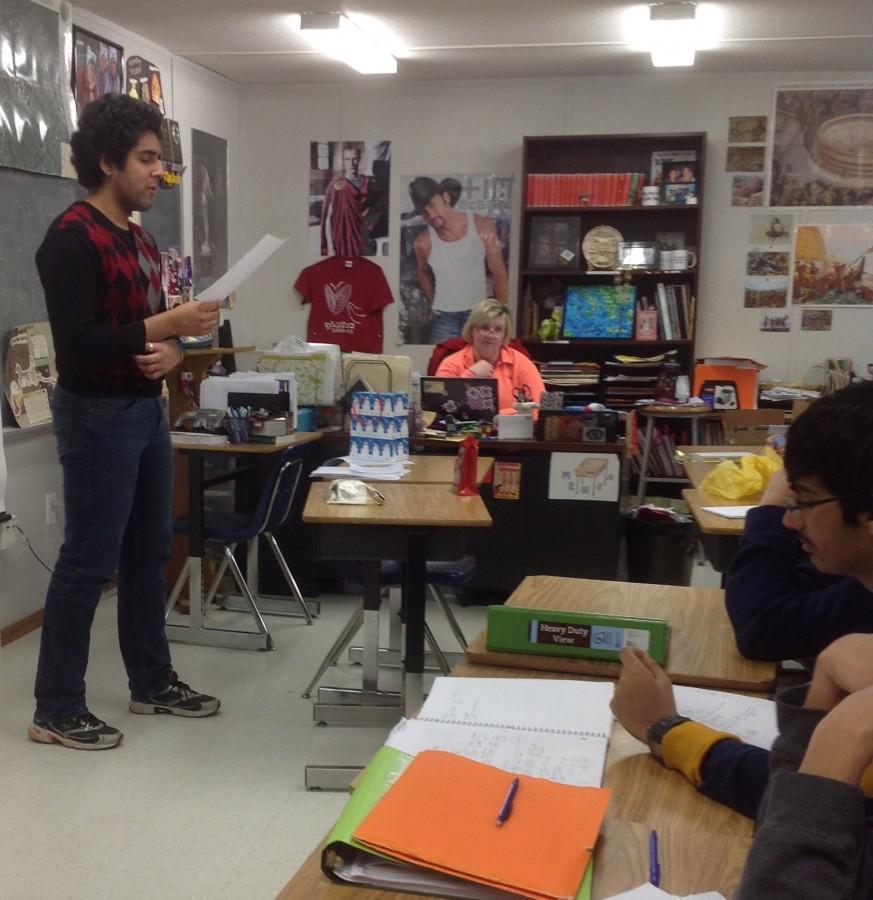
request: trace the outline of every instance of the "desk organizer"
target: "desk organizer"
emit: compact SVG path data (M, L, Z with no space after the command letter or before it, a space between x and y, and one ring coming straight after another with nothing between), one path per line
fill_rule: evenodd
M583 658L618 662L620 650L627 645L648 651L655 661L662 665L666 664L669 641L669 624L664 620L630 617L617 617L586 613L575 613L503 606L489 606L487 611L486 642L487 650L552 656Z

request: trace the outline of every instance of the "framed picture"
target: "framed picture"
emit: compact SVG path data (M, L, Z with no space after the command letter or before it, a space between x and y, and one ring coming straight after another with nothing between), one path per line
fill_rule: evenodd
M669 205L693 205L697 203L697 192L698 170L696 160L678 160L672 159L662 161L660 179L662 194L662 203Z
M658 150L651 153L651 166L650 185L660 186L662 182L662 170L666 164L676 162L676 163L685 162L696 163L697 157L696 151L692 150Z
M579 268L580 254L580 223L577 217L558 217L536 216L531 219L528 265L533 268Z
M77 114L91 101L107 93L122 93L124 85L123 47L74 25L73 32L72 87L76 104Z
M636 290L633 286L580 285L568 287L563 316L562 338L632 338L634 331L634 317Z

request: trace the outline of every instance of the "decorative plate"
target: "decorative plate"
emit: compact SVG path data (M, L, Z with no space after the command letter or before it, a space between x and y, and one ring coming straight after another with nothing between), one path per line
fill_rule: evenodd
M599 225L587 232L582 241L582 251L589 269L606 270L613 270L618 268L618 244L624 240L622 234L613 227L605 225Z

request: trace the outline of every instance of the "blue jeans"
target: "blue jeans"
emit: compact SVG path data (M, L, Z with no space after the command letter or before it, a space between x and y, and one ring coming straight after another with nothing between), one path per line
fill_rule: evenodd
M160 398L112 397L94 398L79 395L57 387L53 400L53 420L64 481L65 537L47 592L35 691L38 718L52 722L86 713L85 680L93 616L103 588L118 570L118 636L131 694L140 697L167 687L171 674L170 654L164 626L165 572L171 541L172 453L166 419Z
M437 344L450 338L459 337L471 310L456 312L442 312L433 310L429 331L430 343Z

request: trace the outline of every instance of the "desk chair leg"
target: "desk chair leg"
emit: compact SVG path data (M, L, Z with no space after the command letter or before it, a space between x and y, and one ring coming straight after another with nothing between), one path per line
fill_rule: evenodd
M640 466L638 481L637 505L641 505L644 503L647 484L647 475L653 435L655 419L654 415L648 415L647 419L645 435L645 445Z
M171 612L175 606L181 594L182 589L188 578L188 566L186 562L182 569L172 590L167 600L165 611L165 621L167 621Z
M436 585L430 583L429 588L431 594L440 606L451 629L458 643L462 649L467 649L467 641L453 612L443 591Z
M206 593L205 597L204 604L207 609L211 606L220 585L222 579L228 567L227 559L223 556L218 569ZM237 544L228 546L232 555L234 554Z
M324 658L317 672L301 696L305 699L309 699L318 683L330 666L335 664L340 655L364 623L364 609L362 604L355 612L349 620Z
M307 625L314 625L313 619L307 604L295 579L292 574L273 534L265 531L262 535L268 543L278 564L288 586L300 606L305 617Z
M438 645L430 628L425 621L424 626L424 633L425 639L433 654L436 660L442 675L446 676L449 675L450 667L441 649Z
M229 546L224 545L224 556L240 591L245 598L258 627L260 633L268 637L268 649L275 649L269 631L252 594L246 582Z

